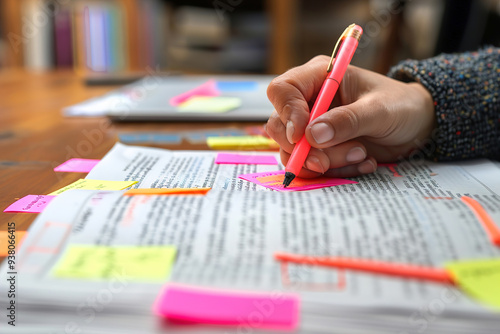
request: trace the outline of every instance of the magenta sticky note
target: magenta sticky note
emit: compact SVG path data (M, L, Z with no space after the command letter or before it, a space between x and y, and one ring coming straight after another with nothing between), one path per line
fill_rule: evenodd
M245 326L252 328L287 330L293 330L298 326L300 301L299 296L280 292L256 293L229 291L203 288L174 284L167 284L161 292L154 305L154 312L158 315L174 321L220 325Z
M98 164L100 160L92 159L85 159L73 158L54 168L54 171L59 172L76 172L87 173L91 171L93 167Z
M273 165L279 165L275 157L270 155L251 155L233 154L219 153L216 158L215 163L218 164L250 164Z
M197 87L179 95L172 97L169 102L172 106L177 106L185 102L189 99L194 96L203 96L207 97L214 96L219 96L220 92L217 88L216 81L212 79L201 85Z
M42 212L45 208L56 196L44 195L27 195L12 204L2 212L15 212L34 213L38 213Z
M283 185L285 171L281 171L265 172L238 175L240 178L277 191L300 191L311 190L347 184L355 184L359 182L346 179L338 178L319 177L307 179L296 177L286 189Z

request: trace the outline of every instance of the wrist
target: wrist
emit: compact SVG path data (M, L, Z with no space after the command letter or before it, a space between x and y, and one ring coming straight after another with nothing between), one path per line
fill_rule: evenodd
M422 139L426 139L430 137L432 132L437 126L436 116L435 112L434 101L430 92L421 84L417 82L407 83L413 89L413 93L416 97L417 101L417 105L418 111L421 115L420 119L422 120L421 126L422 131L419 137Z

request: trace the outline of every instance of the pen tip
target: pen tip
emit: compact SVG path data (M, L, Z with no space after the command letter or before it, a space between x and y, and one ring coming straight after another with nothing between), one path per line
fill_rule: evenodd
M295 174L294 174L290 172L286 172L285 174L285 178L284 179L283 184L285 188L290 185L290 184L293 180L295 178Z

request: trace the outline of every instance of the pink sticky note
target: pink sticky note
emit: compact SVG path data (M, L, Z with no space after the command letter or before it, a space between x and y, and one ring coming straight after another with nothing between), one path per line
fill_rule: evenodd
M300 191L317 189L327 187L349 184L356 184L358 182L340 178L332 178L322 177L307 179L296 177L288 187L284 188L283 183L285 171L275 171L271 172L265 172L239 175L239 178L246 180L271 189L279 191Z
M154 311L157 315L165 317L171 320L195 323L214 324L219 325L248 326L255 328L282 330L293 330L298 326L300 300L297 295L273 292L265 293L253 293L217 290L201 288L175 284L167 284L161 292L154 305Z
M177 106L181 104L189 99L194 96L203 96L207 97L214 96L219 96L220 92L217 88L216 81L212 79L197 87L179 95L172 97L169 102L172 106Z
M91 171L93 167L98 164L100 160L92 159L85 159L73 158L54 168L54 171L59 172L76 172L87 173Z
M38 213L42 212L45 208L56 196L44 195L27 195L12 204L2 212L15 212L34 213Z
M279 165L275 157L270 155L247 155L233 154L219 153L216 158L215 163L218 164L251 164L274 165Z

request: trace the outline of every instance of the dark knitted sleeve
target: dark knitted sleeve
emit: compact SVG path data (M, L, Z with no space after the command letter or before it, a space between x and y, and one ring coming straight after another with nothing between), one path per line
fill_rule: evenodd
M437 124L437 128L433 133L431 140L430 150L426 150L431 159L445 161L484 157L500 160L500 48L487 47L476 52L457 54L444 54L423 61L407 60L402 62L390 70L388 76L406 82L420 82L431 94L434 101Z

